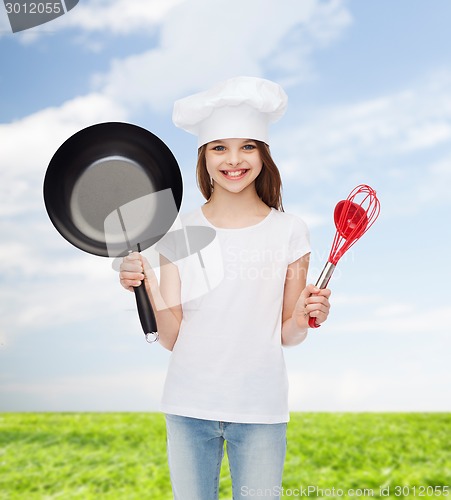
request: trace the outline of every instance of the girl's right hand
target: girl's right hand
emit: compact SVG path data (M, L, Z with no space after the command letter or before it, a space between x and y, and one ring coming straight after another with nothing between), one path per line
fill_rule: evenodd
M119 276L121 285L128 290L134 292L134 287L138 287L144 278L146 289L149 293L154 286L158 286L158 282L156 276L147 259L137 252L134 252L124 257L120 267L120 271Z

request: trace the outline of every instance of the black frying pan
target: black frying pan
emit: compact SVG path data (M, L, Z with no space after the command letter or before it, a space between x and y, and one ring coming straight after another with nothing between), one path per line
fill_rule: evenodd
M44 201L49 216L55 227L66 240L83 251L99 256L116 257L125 255L131 251L140 251L154 244L168 232L174 222L180 208L183 190L181 173L176 160L170 150L157 136L142 128L128 123L111 122L93 125L78 132L65 141L56 152L50 162L44 179ZM143 282L135 291L140 320L147 340L152 334L156 340L157 325Z

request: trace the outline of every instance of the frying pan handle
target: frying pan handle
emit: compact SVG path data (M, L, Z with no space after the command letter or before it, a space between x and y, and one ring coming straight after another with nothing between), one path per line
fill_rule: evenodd
M148 340L148 335L154 335L154 340L158 340L157 329L157 325L155 315L152 308L149 297L146 291L144 281L142 281L140 285L134 288L137 307L140 320L143 331L146 336L146 340Z
M326 288L329 281L333 273L336 266L332 263L328 261L324 267L317 281L315 286L321 289ZM309 317L308 323L310 328L317 328L321 326L321 325L317 323L315 317Z

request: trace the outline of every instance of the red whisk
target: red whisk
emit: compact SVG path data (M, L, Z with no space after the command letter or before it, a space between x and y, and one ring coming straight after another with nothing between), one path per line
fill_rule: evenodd
M336 230L328 260L316 284L318 288L322 289L326 287L339 260L350 247L370 228L377 218L380 212L380 203L376 195L376 191L369 186L362 184L353 189L346 200L340 201L336 206L334 212L334 219ZM320 326L314 317L309 317L309 327L316 328Z

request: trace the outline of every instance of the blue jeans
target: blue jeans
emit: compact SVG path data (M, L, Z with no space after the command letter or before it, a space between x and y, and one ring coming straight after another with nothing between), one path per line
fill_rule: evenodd
M248 498L279 498L286 450L286 423L274 424L247 424L212 421L173 415L166 415L168 457L174 500L217 500L220 472L225 440L232 479L233 499Z

